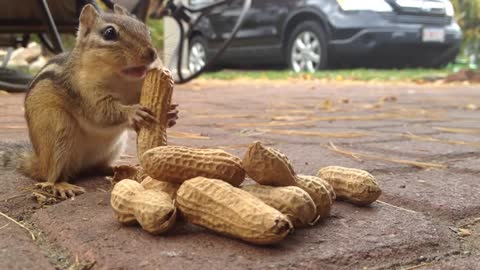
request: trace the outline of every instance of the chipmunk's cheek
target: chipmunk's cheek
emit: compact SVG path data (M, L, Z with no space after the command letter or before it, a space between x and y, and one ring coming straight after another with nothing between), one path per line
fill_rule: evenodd
M144 78L146 75L147 71L147 67L145 66L136 66L138 67L134 67L126 68L122 70L122 74L131 79L135 79L139 80Z

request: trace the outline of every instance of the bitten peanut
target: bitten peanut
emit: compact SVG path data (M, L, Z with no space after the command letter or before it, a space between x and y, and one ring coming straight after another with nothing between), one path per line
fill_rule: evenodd
M117 183L114 187L111 194L111 204L118 221L125 224L131 224L137 222L141 225L144 230L153 234L160 234L165 232L172 227L176 219L176 209L171 198L167 193L156 190L145 190L141 184L133 180L126 179Z
M146 177L141 183L142 186L147 190L156 190L161 191L166 193L173 199L175 199L177 190L179 189L180 185L178 184L164 181L160 181L152 178L150 177Z
M154 147L167 145L167 132L168 118L167 114L170 109L171 99L173 91L174 82L171 73L167 69L163 68L160 69L154 68L147 73L141 93L140 104L151 110L158 122L151 126L141 128L138 134L137 141L137 155L140 158L144 152Z
M298 187L291 186L285 187L275 187L255 184L251 185L243 186L242 189L248 192L261 200L268 205L276 209L288 217L296 228L304 227L308 225L313 225L318 220L317 209L315 203L307 192Z
M264 146L259 142L255 142L254 144L250 145L243 159L243 165L246 172L253 180L262 185L279 186L295 186L295 172L287 157L273 148Z
M330 213L333 202L332 197L330 193L323 180L317 177L311 176L301 175L297 175L296 180L296 186L304 190L310 195L314 202L318 213L322 219L328 217L329 213Z
M147 174L153 178L180 184L189 179L200 176L223 180L235 186L239 186L245 179L245 172L242 167L241 160L237 157L222 150L212 149L199 149L177 146L164 146L151 149L144 153L141 159L141 163Z
M219 233L244 240L245 241L256 244L272 244L281 241L292 229L292 225L288 218L277 210L265 204L259 199L245 191L235 187L221 180L199 177L183 182L177 193L177 204L180 210L188 221L192 223L212 230Z
M317 176L329 182L333 187L338 198L352 203L358 205L368 205L377 200L381 194L381 190L373 176L369 173L365 171L357 169L334 166L330 166L321 169L318 171Z

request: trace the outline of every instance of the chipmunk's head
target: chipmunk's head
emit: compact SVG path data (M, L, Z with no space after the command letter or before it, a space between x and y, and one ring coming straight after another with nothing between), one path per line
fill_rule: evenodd
M82 10L79 20L80 21L76 44L76 49L81 49L83 61L97 61L98 67L107 67L117 74L130 80L138 80L143 79L147 71L148 66L157 59L157 54L152 42L148 28L144 23L131 16L129 12L124 8L117 5L114 6L114 13L99 13L92 5L88 4ZM95 66L95 63L89 63L89 66Z

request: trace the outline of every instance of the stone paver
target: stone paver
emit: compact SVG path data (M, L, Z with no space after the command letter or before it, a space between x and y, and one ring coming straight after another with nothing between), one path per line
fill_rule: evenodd
M452 173L447 170L418 170L411 173L395 173L376 176L384 190L383 199L396 205L400 205L413 210L419 211L433 215L441 215L456 220L466 217L480 214L480 182L477 175Z
M203 229L180 222L172 233L165 236L150 236L137 227L123 227L114 220L109 204L110 183L101 178L88 178L75 182L87 188L87 194L40 210L28 196L20 196L24 187L31 186L34 182L13 172L5 171L0 178L0 211L16 219L26 221L48 244L30 241L26 232L12 225L2 228L4 220L0 218L0 239L9 239L0 243L0 269L31 269L33 265L45 270L54 267L62 269L78 257L81 262L95 262L94 269L359 269L403 269L429 258L430 265L419 269L480 269L480 263L475 256L479 254L478 228L472 229L473 235L466 239L456 236L449 228L460 224L462 220L480 217L480 185L478 180L480 148L475 145L478 134L460 134L438 130L434 127L480 129L479 112L460 109L471 103L480 103L480 93L477 86L426 86L368 83L350 83L336 84L312 81L276 82L206 82L200 80L185 86L177 86L173 99L180 104L181 118L169 137L169 144L199 147L220 147L241 157L251 141L259 140L280 150L289 156L297 172L314 175L321 166L336 165L366 169L377 178L384 191L379 201L368 208L359 208L343 203L336 203L331 218L311 228L298 230L279 245L272 247L259 247L214 234ZM28 139L22 109L23 95L5 95L0 97L0 141ZM447 168L436 170L422 170L408 165L361 157L361 162L325 148L329 142L346 149L369 155L446 164ZM408 133L445 140L466 141L469 145L411 140L400 135ZM135 136L132 132L127 152L118 163L136 163ZM321 136L321 132L336 134L363 133L362 137L342 138ZM398 100L373 107L382 97L394 96ZM189 134L203 135L205 139L192 139Z
M418 269L440 270L454 270L458 269L471 270L478 270L480 265L480 255L475 255L477 256L472 256L461 258L449 258L444 261L438 262L434 262L430 264L428 264L424 267Z
M28 233L13 223L8 221L2 217L0 217L0 240L0 269L11 270L36 269L43 269L47 270L51 269L55 269L33 241Z
M316 269L336 265L338 269L374 265L378 265L378 258L389 257L391 261L402 261L415 258L417 252L436 252L450 245L448 239L444 238L444 231L420 214L415 214L383 206L377 203L368 208L360 208L341 203L336 204L333 213L334 217L311 228L297 231L285 241L273 248L257 247L207 232L200 228L180 223L174 232L166 236L150 236L137 227L124 227L115 221L109 203L109 194L91 192L76 199L38 211L33 218L34 223L54 241L74 254L91 261L97 261L97 267L109 269L128 265L133 269L153 269L157 267L184 269L224 269L228 265L228 269L292 269Z

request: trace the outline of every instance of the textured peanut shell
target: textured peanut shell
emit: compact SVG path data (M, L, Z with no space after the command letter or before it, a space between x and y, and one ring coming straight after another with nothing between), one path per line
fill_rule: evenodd
M291 186L285 187L275 187L255 184L251 185L243 186L242 189L248 192L261 200L268 205L276 209L288 217L293 224L295 228L304 227L308 225L313 225L318 219L317 211L315 203L307 192L298 187Z
M133 180L129 179L125 179L115 184L115 185L111 193L111 200L110 200L116 219L120 222L124 224L129 224L136 223L136 219L134 215L134 205L132 201L136 194L145 190L141 184Z
M177 193L177 204L179 209L187 220L192 223L212 230L218 233L241 239L248 242L256 244L271 244L279 242L292 230L293 226L286 216L281 213L277 210L265 204L259 199L245 191L235 187L221 180L198 177L183 183Z
M246 172L253 180L262 185L279 186L291 186L295 185L295 172L287 157L273 148L263 146L260 142L256 142L250 145L243 159L243 165Z
M329 182L325 181L325 180L315 176L306 176L307 177L315 177L312 179L315 179L323 184L324 186L328 191L332 200L332 201L336 200L336 194L332 186ZM301 175L303 176L305 177L305 175Z
M152 234L160 234L169 230L175 222L176 218L176 209L170 195L164 192L157 190L145 190L138 193L132 200L134 207L134 216L144 230Z
M338 199L345 200L357 205L368 205L377 200L381 194L381 190L373 176L369 173L365 171L357 169L334 166L321 168L316 175L331 184L334 189Z
M170 106L174 83L170 71L164 68L158 69L154 68L149 71L148 72L144 81L140 99L140 104L152 111L154 116L158 122L148 127L142 127L138 133L137 142L137 154L139 158L146 151L154 147L167 145L167 137L168 113Z
M141 163L147 174L153 178L180 184L189 179L200 176L208 178L221 179L235 186L239 186L245 179L245 172L242 167L241 160L237 157L222 150L212 149L197 149L179 146L164 146L151 149L144 153L141 159Z
M166 193L171 197L169 198L175 199L177 190L181 186L178 184L164 181L160 181L152 178L148 176L141 182L141 185L147 190L154 190L161 191Z
M296 186L304 190L310 195L314 202L316 206L317 212L322 219L328 217L329 213L330 213L333 202L333 200L328 189L326 187L324 183L320 178L314 176L298 175L296 177Z

